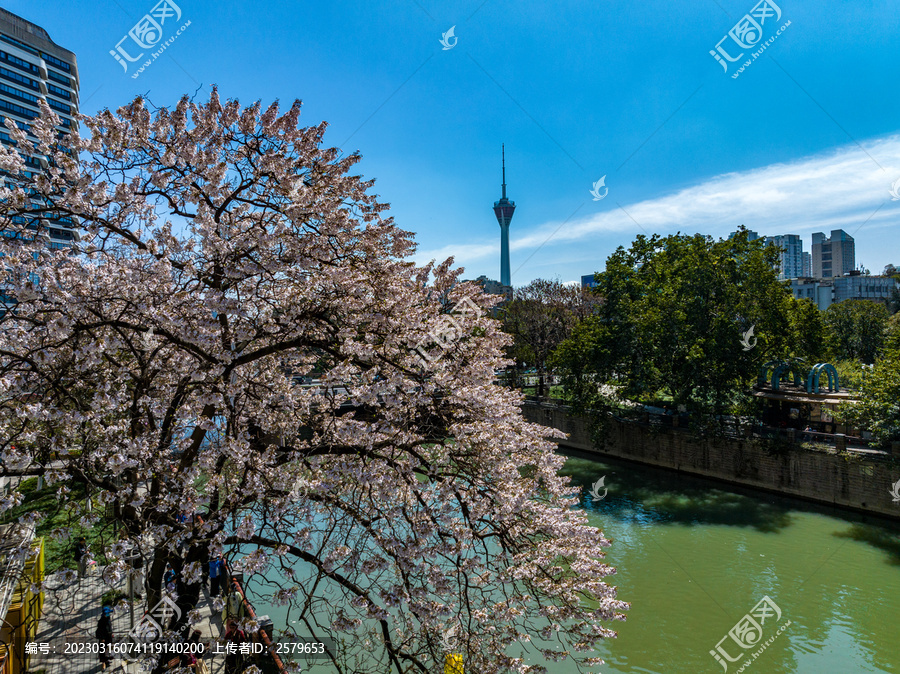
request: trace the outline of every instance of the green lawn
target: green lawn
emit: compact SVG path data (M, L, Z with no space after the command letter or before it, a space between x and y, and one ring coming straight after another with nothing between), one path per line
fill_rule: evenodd
M98 563L102 563L101 542L104 538L108 541L112 535L111 522L104 522L103 511L99 511L102 519L90 528L83 527L79 522L80 515L76 514L86 503L86 493L84 485L68 482L63 483L70 489L69 501L61 502L57 496L60 482L37 491L37 478L24 479L18 488L24 497L22 504L7 511L2 518L3 523L11 523L18 520L26 514L37 511L46 515L36 526L36 536L45 536L45 573L49 574L64 568L75 569L77 565L73 556L75 540L84 535ZM69 537L57 539L49 535L53 530L64 527L69 529ZM102 509L103 505L93 501L93 507Z

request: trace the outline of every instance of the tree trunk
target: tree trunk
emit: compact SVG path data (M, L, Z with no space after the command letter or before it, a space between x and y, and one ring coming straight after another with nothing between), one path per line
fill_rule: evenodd
M163 549L157 549L154 554L147 576L147 584L148 582L146 610L149 611L158 604L162 597L162 593L161 589L166 566L167 556Z
M172 628L176 631L184 630L182 635L186 640L189 636L188 613L195 608L199 602L201 591L201 581L188 584L184 583L183 578L184 566L193 562L203 564L208 555L208 549L200 546L192 546L183 560L176 560L178 567L173 564L177 577L178 606L181 610L181 615L175 622Z

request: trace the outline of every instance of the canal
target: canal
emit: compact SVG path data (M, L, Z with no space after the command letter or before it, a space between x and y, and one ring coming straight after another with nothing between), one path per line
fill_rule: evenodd
M619 598L632 603L627 622L609 625L620 635L602 646L599 653L608 663L592 671L608 674L727 672L711 651L734 672L810 674L852 674L868 672L900 672L900 526L880 518L869 517L620 461L570 452L563 470L581 490L581 503L591 522L614 541L606 560L619 571L607 581L619 587ZM261 613L269 613L277 626L284 623L284 609L255 600ZM575 667L550 662L550 674L574 674ZM596 492L605 497L594 500L589 488L603 476L605 485ZM317 664L307 671L325 674L330 668Z

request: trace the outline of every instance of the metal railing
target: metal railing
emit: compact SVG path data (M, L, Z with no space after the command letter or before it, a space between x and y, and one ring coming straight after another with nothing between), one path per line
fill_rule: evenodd
M721 434L728 438L749 440L756 439L779 440L795 444L816 443L832 446L839 450L848 449L868 449L871 445L870 440L860 436L784 427L772 427L761 423L741 424L732 416L724 416L720 418L724 423L720 427ZM629 409L608 407L595 410L606 414L620 422L650 427L671 429L678 432L693 432L690 415L676 412L659 413L640 407ZM562 399L546 398L541 399L535 396L526 396L526 404L546 406L571 409L571 404Z

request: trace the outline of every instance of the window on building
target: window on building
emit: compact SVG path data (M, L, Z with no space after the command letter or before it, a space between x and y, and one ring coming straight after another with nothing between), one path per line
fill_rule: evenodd
M66 114L71 114L72 109L71 106L65 104L57 101L51 98L47 98L48 105L52 108L58 111L62 112Z
M69 72L71 71L71 66L70 64L44 52L41 52L41 56L49 63L59 68L64 71Z
M4 78L37 91L40 91L40 89L38 81L19 73L0 66L0 77Z
M40 75L40 69L34 64L28 62L4 51L0 50L0 60L4 61L15 67L36 75Z
M34 104L38 104L38 97L10 85L0 82L0 90L8 95L13 96L20 99Z
M4 34L0 34L0 39L21 49L34 55L39 56L40 52L32 46L23 43L16 39Z
M56 72L52 70L48 70L48 78L60 83L70 87L73 85L70 78Z
M38 118L38 112L4 100L0 100L0 109L7 110L5 111L30 119Z
M48 83L47 86L49 92L58 97L67 100L71 100L72 97L70 92L66 90L56 86Z

